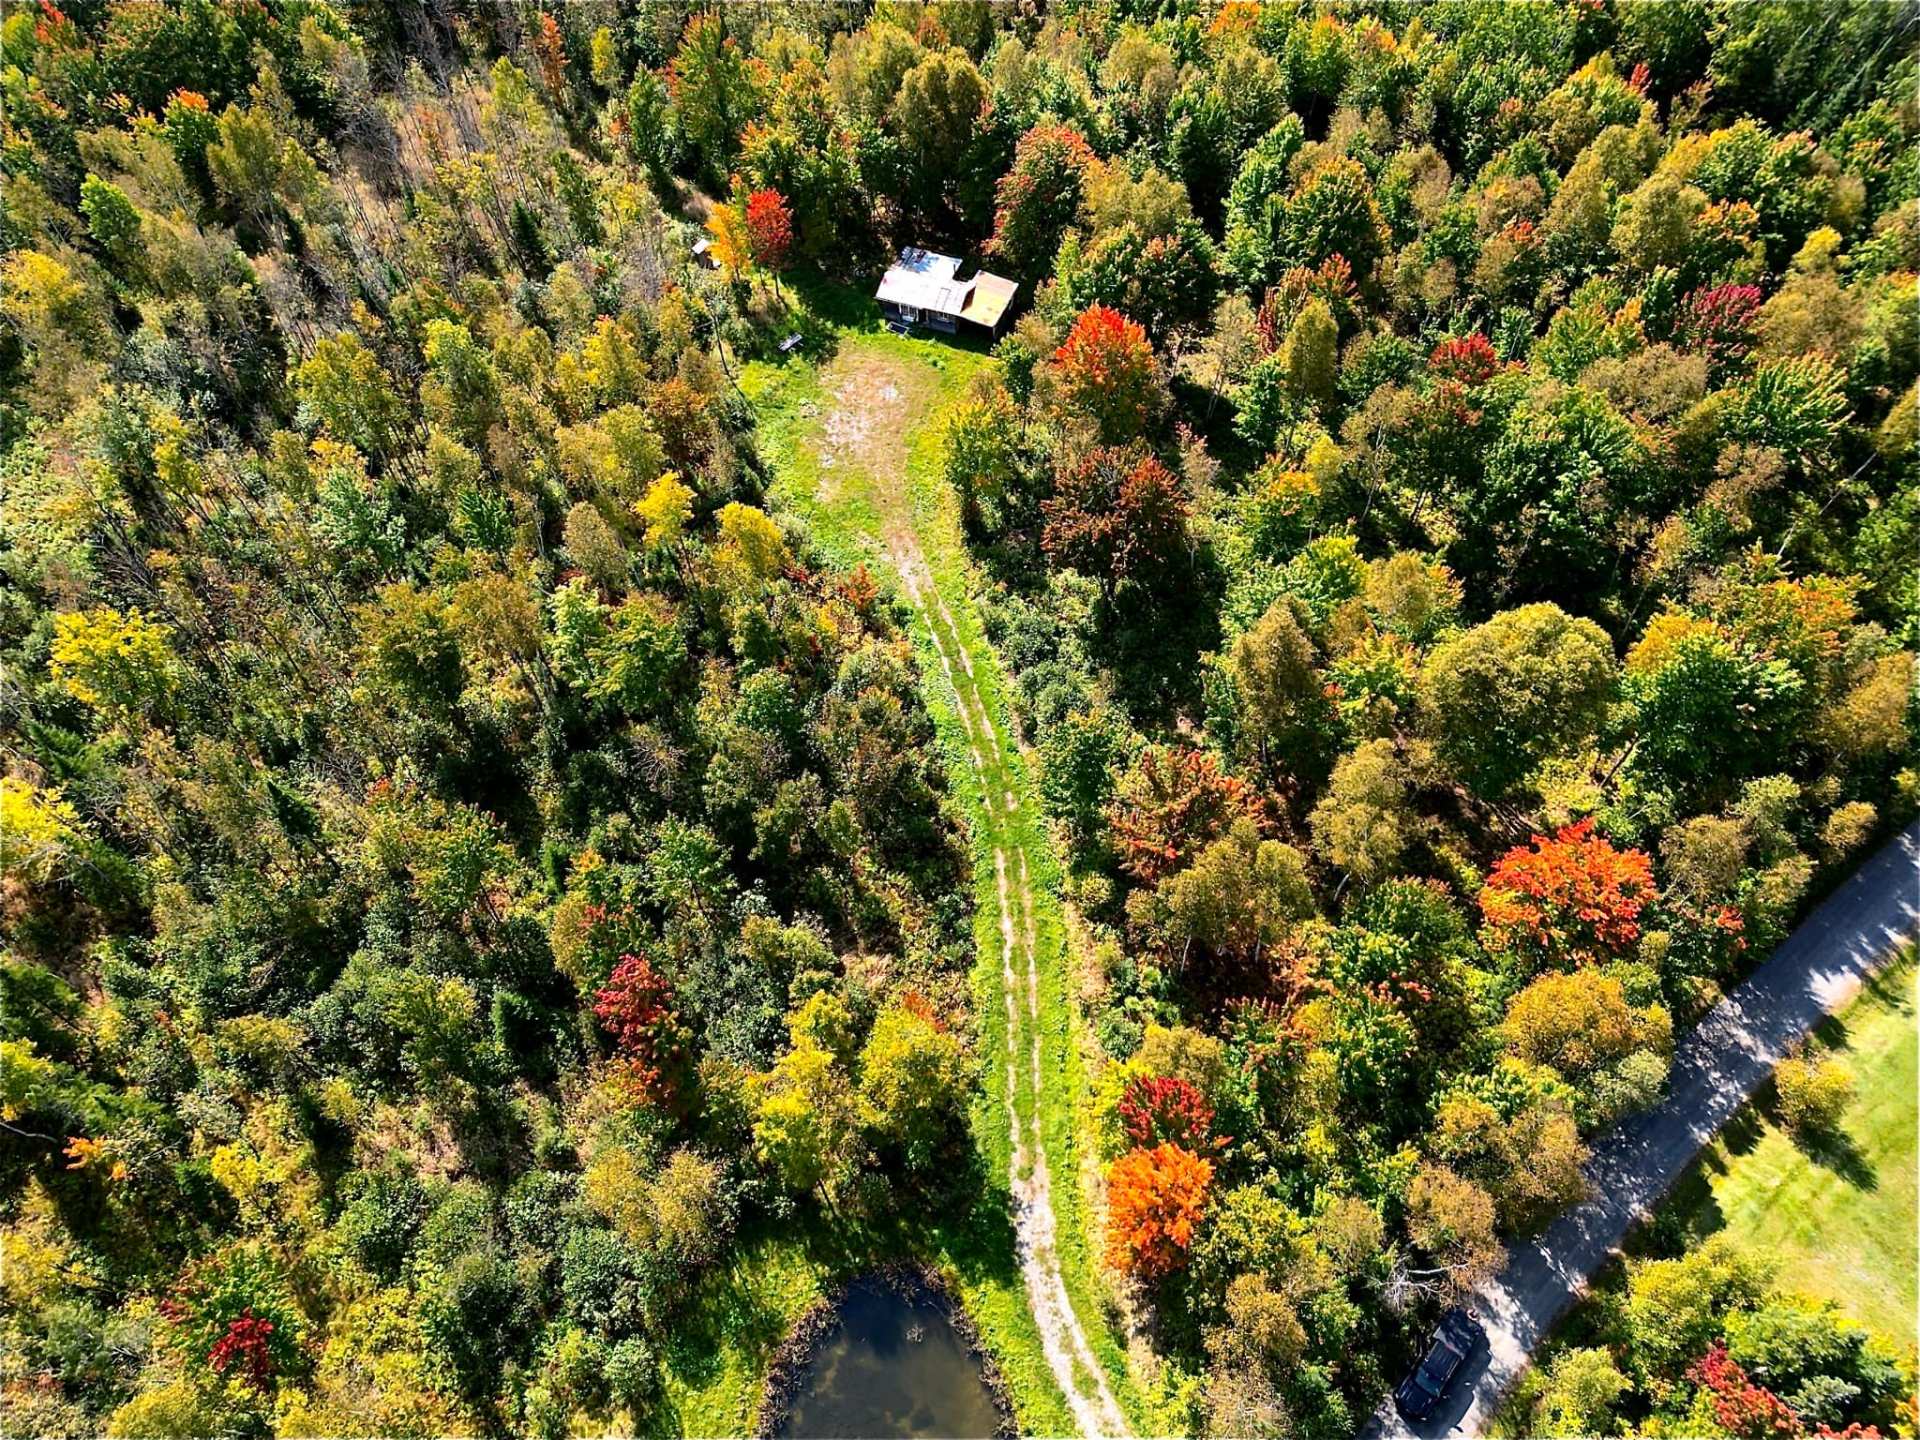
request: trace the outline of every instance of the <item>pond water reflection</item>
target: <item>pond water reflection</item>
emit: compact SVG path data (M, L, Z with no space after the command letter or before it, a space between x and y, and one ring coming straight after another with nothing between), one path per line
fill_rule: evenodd
M982 1437L994 1435L1000 1419L980 1366L940 1305L931 1295L906 1296L879 1279L864 1279L850 1286L839 1308L840 1326L820 1342L805 1364L785 1420L775 1434L793 1440L847 1440L853 1437Z

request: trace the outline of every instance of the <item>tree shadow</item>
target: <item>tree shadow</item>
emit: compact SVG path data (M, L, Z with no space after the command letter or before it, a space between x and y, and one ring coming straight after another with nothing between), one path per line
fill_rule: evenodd
M1210 390L1183 375L1174 375L1170 381L1170 388L1176 399L1179 414L1206 443L1208 451L1223 468L1223 479L1250 475L1266 458L1265 453L1242 438L1236 426L1237 413L1233 404L1224 395L1215 398Z
M1090 660L1112 674L1118 699L1134 722L1149 733L1167 726L1169 716L1197 713L1201 698L1201 655L1220 644L1219 605L1225 589L1225 576L1210 548L1202 548L1191 560L1146 584L1127 584L1095 610L1093 633L1086 637Z
M466 1171L493 1184L504 1185L512 1175L522 1173L531 1162L531 1136L521 1108L488 1090L456 1086L442 1088L434 1104L447 1123L450 1139Z
M668 1437L680 1437L687 1433L684 1417L677 1403L667 1393L660 1393L646 1407L637 1434L651 1440L664 1440Z
M1759 1108L1752 1104L1742 1107L1722 1128L1718 1136L1719 1144L1710 1146L1702 1152L1703 1163L1714 1167L1717 1173L1723 1173L1730 1167L1720 1158L1723 1151L1726 1156L1736 1158L1749 1154L1757 1147L1766 1132Z
M822 316L797 292L799 288L790 278L785 288L786 305L780 316L757 323L749 357L779 366L797 362L824 364L838 353L841 330L834 322ZM788 338L798 336L798 343L788 352L780 347Z
M1005 1185L992 1182L977 1157L969 1171L978 1184L977 1201L957 1212L936 1228L936 1237L945 1258L966 1283L1020 1284L1017 1235L1011 1193Z
M1829 1014L1816 1023L1811 1033L1814 1040L1822 1047L1831 1051L1847 1051L1853 1048L1851 1034L1844 1020L1837 1014Z
M769 1354L785 1335L788 1321L780 1305L757 1291L753 1282L755 1241L771 1241L775 1233L766 1230L735 1250L726 1268L704 1276L695 1302L681 1306L662 1344L662 1357L684 1384L696 1388L711 1383L721 1371L725 1349L730 1342L757 1355Z
M876 332L884 328L884 319L873 296L815 269L792 271L783 281L800 299L806 311L820 322L843 330Z
M1725 1173L1728 1167L1714 1146L1704 1153L1700 1162L1688 1168L1650 1220L1633 1230L1625 1250L1638 1258L1675 1258L1692 1249L1726 1227L1726 1218L1711 1184L1711 1176Z
M1796 1137L1795 1145L1810 1161L1830 1171L1853 1188L1866 1192L1876 1191L1880 1183L1877 1168L1852 1135L1844 1129L1837 1127L1829 1131Z
M1895 960L1872 973L1864 980L1862 993L1885 1007L1905 1016L1912 1016L1914 1008L1914 976L1910 956L1905 960Z

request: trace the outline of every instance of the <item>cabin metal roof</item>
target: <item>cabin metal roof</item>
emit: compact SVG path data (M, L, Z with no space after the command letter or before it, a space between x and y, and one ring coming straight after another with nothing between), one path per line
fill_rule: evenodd
M1003 316L1018 289L1017 282L981 270L964 281L956 278L961 259L911 246L901 252L895 264L884 274L875 296L878 301L969 320L990 328Z

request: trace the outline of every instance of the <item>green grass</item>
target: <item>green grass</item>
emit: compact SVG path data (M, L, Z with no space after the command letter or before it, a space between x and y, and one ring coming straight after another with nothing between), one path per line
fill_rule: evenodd
M649 1418L655 1433L693 1437L739 1436L751 1433L767 1368L779 1343L804 1312L830 1289L837 1267L815 1254L807 1236L761 1237L742 1246L725 1269L705 1278L663 1353L663 1397Z
M1915 959L1911 951L1868 983L1860 995L1816 1030L1817 1044L1837 1055L1852 1070L1858 1089L1834 1140L1810 1146L1797 1144L1770 1113L1771 1092L1763 1093L1705 1149L1668 1200L1666 1225L1690 1244L1722 1231L1741 1248L1770 1261L1781 1288L1834 1302L1902 1351L1915 1343L1917 1246L1916 1095L1920 1082L1920 1041L1915 1034Z
M1733 1118L1684 1173L1651 1222L1630 1235L1625 1252L1633 1258L1684 1253L1717 1234L1766 1264L1778 1289L1835 1303L1902 1355L1915 1347L1916 1271L1920 1269L1920 1195L1916 1195L1916 1093L1920 1093L1920 1036L1916 1032L1916 951L1911 948L1873 978L1853 1000L1815 1029L1815 1045L1840 1057L1853 1072L1858 1089L1833 1141L1809 1146L1795 1141L1773 1115L1770 1084ZM1606 1314L1626 1289L1625 1267L1615 1262L1595 1277L1589 1296L1569 1313L1502 1404L1489 1432L1496 1437L1524 1437L1542 1381L1540 1370L1561 1349L1601 1343Z
M996 846L1025 854L1032 883L1042 1042L1043 1093L1034 1095L1024 1065L1019 1068L1014 1102L1025 1120L1037 1105L1052 1173L1060 1262L1069 1295L1119 1401L1137 1422L1149 1412L1129 1382L1123 1351L1102 1321L1094 1250L1080 1196L1081 1144L1074 1101L1086 1087L1068 984L1058 864L1045 831L1024 760L1014 745L1000 668L969 596L969 568L955 499L941 481L938 417L988 359L974 350L888 334L856 303L828 292L838 330L832 374L863 366L883 373L900 388L913 419L902 474L874 477L844 463L821 465L832 398L813 365L797 361L748 365L740 384L757 411L762 451L777 473L774 501L805 519L816 544L839 565L867 562L882 577L891 575L884 536L909 525L953 622L915 610L913 635L954 795L971 825L977 891L975 991L985 1092L974 1110L975 1133L992 1181L969 1225L926 1237L1003 1369L1023 1433L1066 1434L1073 1422L1047 1365L1013 1257L1013 1232L1005 1217L1011 1142L1004 1113L1008 1038L1002 997L992 858ZM956 678L991 716L1000 744L985 748L984 782L968 763L965 730L940 664L942 640L952 661L963 651L973 674L955 663ZM1018 798L1010 815L986 804L984 796L1010 791Z

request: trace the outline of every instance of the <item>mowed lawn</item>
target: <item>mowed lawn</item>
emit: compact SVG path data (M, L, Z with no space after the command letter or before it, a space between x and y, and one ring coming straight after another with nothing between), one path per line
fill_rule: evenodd
M1916 954L1911 948L1818 1031L1819 1044L1841 1057L1855 1075L1857 1094L1842 1121L1838 1143L1802 1148L1784 1131L1770 1111L1770 1092L1729 1124L1675 1189L1663 1227L1680 1226L1690 1243L1723 1231L1743 1248L1773 1263L1780 1288L1832 1300L1902 1351L1915 1344L1917 1243L1916 1096L1920 1081L1920 1040L1916 1033Z

